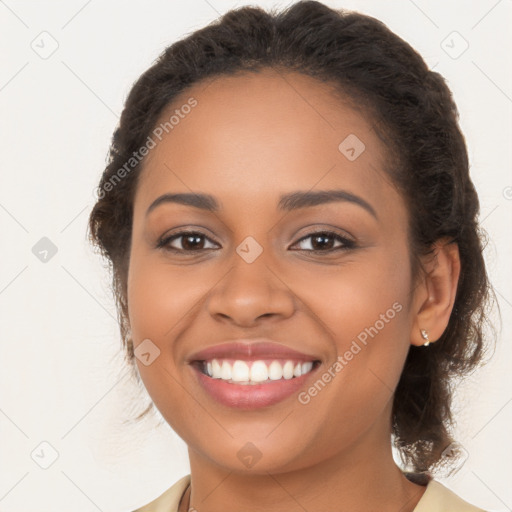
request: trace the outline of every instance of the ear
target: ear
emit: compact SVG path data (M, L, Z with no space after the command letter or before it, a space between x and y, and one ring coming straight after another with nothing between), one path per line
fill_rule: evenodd
M454 304L460 272L460 260L458 246L455 242L449 243L449 239L440 239L433 246L434 254L427 257L423 262L427 273L421 280L415 290L412 329L410 336L411 344L421 347L426 341L421 335L420 330L425 329L431 343L436 341L440 338L447 327Z

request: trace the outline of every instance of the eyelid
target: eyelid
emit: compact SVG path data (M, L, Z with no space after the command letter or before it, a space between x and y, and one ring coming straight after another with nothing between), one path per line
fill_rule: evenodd
M335 235L354 243L357 242L355 238L347 232L338 228L333 227L335 226L328 226L324 227L314 226L301 235L301 237L298 241L303 239L303 238L313 234L321 233L325 233Z

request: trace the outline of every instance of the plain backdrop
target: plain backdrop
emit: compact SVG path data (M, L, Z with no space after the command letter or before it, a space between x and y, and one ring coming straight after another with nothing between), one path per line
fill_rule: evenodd
M122 360L114 302L109 288L110 277L104 263L86 242L86 222L94 201L93 190L105 165L109 143L131 85L166 46L244 2L209 0L125 2L118 0L0 1L0 125L1 163L0 216L1 235L0 292L1 351L0 370L0 512L126 511L149 502L189 471L186 445L157 415L135 426L125 423L148 397L128 379ZM511 0L453 1L442 0L354 1L325 1L328 6L357 10L380 19L421 53L428 65L446 77L460 111L460 122L468 145L472 176L481 200L481 222L491 238L485 254L491 279L497 291L503 322L501 328L496 317L498 344L493 361L457 387L457 438L469 455L459 471L440 480L467 500L492 511L512 511L512 401L511 366L512 157ZM281 1L258 1L253 4L268 7L290 5Z

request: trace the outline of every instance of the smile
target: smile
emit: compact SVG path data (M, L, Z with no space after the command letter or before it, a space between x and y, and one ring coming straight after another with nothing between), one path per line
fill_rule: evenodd
M215 379L221 379L230 383L243 384L251 384L274 381L283 379L287 380L299 377L308 373L312 370L315 361L273 360L259 360L249 361L243 360L214 359L202 362L201 370L207 375Z
M230 408L253 409L270 406L282 401L298 392L304 387L306 382L317 369L320 364L319 360L311 361L277 360L259 359L255 360L227 359L215 359L210 360L196 361L189 366L193 369L202 389L209 397Z

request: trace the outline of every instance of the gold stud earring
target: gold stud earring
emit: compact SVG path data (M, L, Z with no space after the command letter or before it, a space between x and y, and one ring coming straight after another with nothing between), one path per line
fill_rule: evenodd
M425 346L429 346L430 342L428 335L428 333L425 329L421 329L420 331L422 338L426 340L426 342L422 345Z

